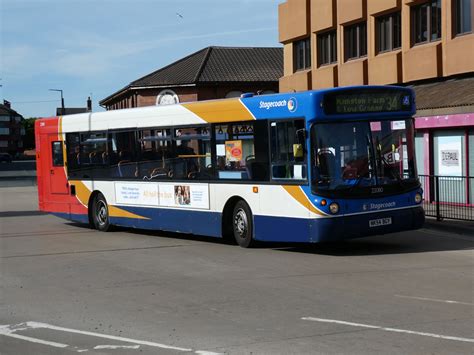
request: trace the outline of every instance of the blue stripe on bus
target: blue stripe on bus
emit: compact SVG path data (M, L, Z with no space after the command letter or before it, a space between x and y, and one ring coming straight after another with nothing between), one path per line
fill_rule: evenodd
M310 220L303 218L297 218L255 215L254 220L255 239L260 241L283 242L311 242L311 236L309 227L310 225Z
M120 208L132 213L148 218L149 219L140 219L117 217L109 217L112 224L126 227L130 227L146 229L171 231L181 233L190 233L215 237L221 237L221 213L206 211L183 210L164 208L150 208L142 207L120 206Z
M396 210L390 210L344 217L345 218L323 218L311 219L254 215L254 222L255 239L260 241L277 242L305 242L309 243L337 241L345 239L379 235L421 228L424 222L424 211L421 207ZM140 219L116 217L110 217L111 223L119 226L153 230L160 230L216 237L221 237L221 214L216 212L134 207L122 207L130 212L139 214L150 219ZM88 215L60 213L51 213L59 217L82 223L88 223ZM392 225L369 228L369 220L392 217Z

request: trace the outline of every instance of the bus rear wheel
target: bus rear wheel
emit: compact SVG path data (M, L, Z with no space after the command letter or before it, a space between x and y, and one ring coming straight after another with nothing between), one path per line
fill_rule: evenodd
M250 208L247 203L240 199L235 205L233 211L233 216L232 221L234 238L240 247L247 248L255 245L255 241L253 238L253 221L252 214Z
M108 207L105 197L99 192L94 198L92 206L92 217L94 226L97 230L105 232L110 230L110 222L109 218Z

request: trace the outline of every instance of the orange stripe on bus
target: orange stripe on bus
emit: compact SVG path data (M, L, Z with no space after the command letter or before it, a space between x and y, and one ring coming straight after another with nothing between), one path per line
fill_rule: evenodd
M129 218L142 219L149 220L149 218L144 217L127 211L112 205L108 205L108 208L110 217L116 217Z
M182 106L189 110L204 120L210 123L219 123L241 121L255 120L254 116L249 111L241 102L239 99L231 99L227 100L218 100L206 102L206 101L182 104Z
M70 183L74 185L76 189L76 197L80 203L86 207L88 207L89 200L92 193L86 185L80 181L70 181ZM109 216L112 217L132 218L141 219L150 219L145 217L129 212L118 207L112 205L108 205L109 212Z
M309 200L303 191L299 186L283 186L284 189L296 200L302 205L308 209L312 212L318 215L325 216L326 214L314 207L312 203Z

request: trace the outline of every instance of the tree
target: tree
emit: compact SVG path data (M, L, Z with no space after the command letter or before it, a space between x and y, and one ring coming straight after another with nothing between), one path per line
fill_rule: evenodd
M35 121L39 118L35 117L30 117L32 118L26 118L22 120L22 127L23 127L25 131L25 135L23 139L23 145L25 150L35 149L35 138L34 129Z

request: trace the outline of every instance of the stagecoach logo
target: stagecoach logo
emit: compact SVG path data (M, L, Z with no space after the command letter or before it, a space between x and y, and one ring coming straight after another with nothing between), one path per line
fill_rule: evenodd
M297 108L297 102L295 98L290 98L289 102L288 100L288 104L287 106L289 111L291 112L295 112Z
M287 107L290 112L295 112L297 108L297 102L295 98L291 98L287 101L288 100L270 101L260 101L259 106L260 109L264 109L269 110L273 108L278 108Z
M363 211L372 210L377 210L395 207L396 206L396 202L387 202L385 203L377 203L363 204L362 209L363 207Z

